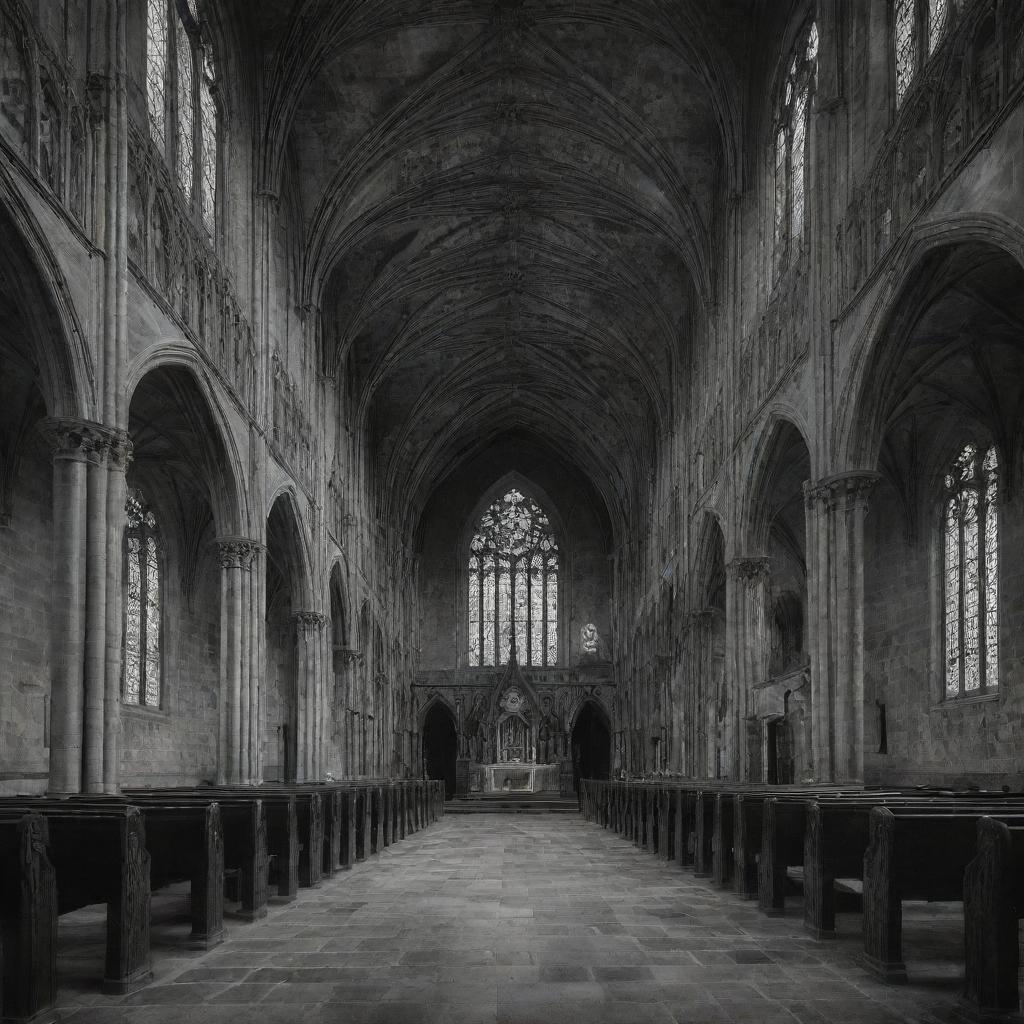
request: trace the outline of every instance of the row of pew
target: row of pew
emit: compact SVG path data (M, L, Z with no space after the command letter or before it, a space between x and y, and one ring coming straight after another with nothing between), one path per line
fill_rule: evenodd
M191 948L210 949L224 940L225 900L231 904L231 918L251 921L266 916L269 904L293 901L300 887L311 887L438 820L444 809L444 782L402 781L127 790L118 796L0 797L0 1015L5 1023L51 1021L57 986L57 916L91 904L107 905L103 990L114 993L130 992L151 981L150 918L151 893L173 883L190 883Z
M864 965L880 979L907 981L902 942L902 900L963 901L966 996L982 1011L1016 1011L1020 1002L1018 987L1018 920L1024 916L1024 795L938 790L869 790L859 787L758 786L712 781L586 781L580 787L580 809L585 818L615 831L660 857L692 868L695 874L752 901L767 915L783 914L788 882L802 882L804 927L817 938L835 937L837 896L859 896L863 913Z

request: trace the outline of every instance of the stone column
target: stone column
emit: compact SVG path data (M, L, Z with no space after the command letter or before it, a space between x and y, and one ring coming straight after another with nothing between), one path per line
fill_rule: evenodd
M705 778L714 777L713 750L713 736L708 732L709 710L713 710L717 697L712 676L712 652L714 611L709 609L691 612L688 617L687 671L690 681L685 702L683 771L688 777Z
M322 696L321 676L324 663L321 650L329 621L327 617L317 612L302 611L293 615L296 631L296 771L297 781L313 781L320 777L320 720L323 701Z
M53 496L53 607L54 611L50 713L50 746L49 791L59 795L81 792L85 625L86 517L88 463L96 459L94 440L87 425L51 420L43 424L43 432L53 451L54 465Z
M221 631L218 760L218 784L244 784L251 781L250 760L254 725L250 711L251 665L249 648L252 596L252 561L260 545L248 538L226 537L217 540L221 566Z
M808 581L808 645L811 661L812 730L812 755L816 782L863 782L864 711L863 654L863 599L864 523L869 495L880 476L875 472L861 471L834 475L805 486Z
M739 780L759 780L761 775L760 757L751 754L747 734L753 687L767 679L769 650L767 622L767 602L770 574L770 560L763 556L746 556L733 559L727 566L727 593L729 604L726 635L731 637L732 662L735 675L732 690L734 704L730 716L731 759Z

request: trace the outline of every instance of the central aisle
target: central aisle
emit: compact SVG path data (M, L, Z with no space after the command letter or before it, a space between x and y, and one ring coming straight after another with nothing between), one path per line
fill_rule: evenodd
M803 933L798 918L766 919L751 905L719 891L577 816L494 815L451 816L315 890L302 890L296 903L276 909L260 924L231 926L228 940L213 952L157 961L157 982L143 991L68 1014L70 1021L251 1021L257 1024L298 1021L465 1024L708 1022L863 1022L958 1020L950 986L892 988L874 983L854 962L856 940L816 943Z

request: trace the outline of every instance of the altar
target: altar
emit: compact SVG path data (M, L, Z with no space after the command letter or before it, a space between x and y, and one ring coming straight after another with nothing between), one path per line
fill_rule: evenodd
M514 763L506 763L483 765L483 791L491 793L510 792L558 792L560 783L560 766L556 764Z

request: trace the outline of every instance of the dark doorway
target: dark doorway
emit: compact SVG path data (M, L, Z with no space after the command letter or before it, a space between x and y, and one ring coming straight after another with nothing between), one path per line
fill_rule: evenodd
M442 703L435 703L426 714L423 730L423 754L427 778L444 781L446 800L451 798L455 795L456 775L457 735L454 719L450 711Z
M611 737L607 719L603 711L593 702L587 702L581 710L572 731L573 787L578 791L580 779L608 779L610 771Z

